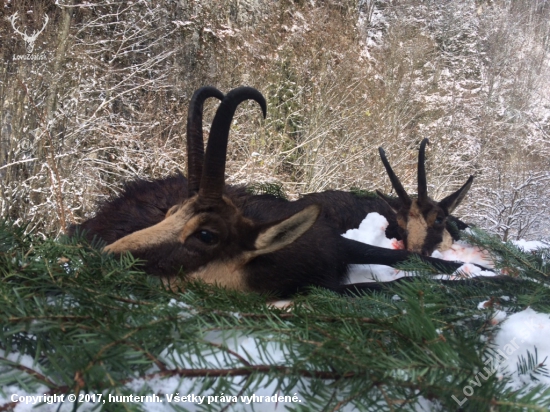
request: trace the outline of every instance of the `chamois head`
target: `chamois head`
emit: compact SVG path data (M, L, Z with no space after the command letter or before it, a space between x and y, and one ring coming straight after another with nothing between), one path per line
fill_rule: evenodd
M420 145L418 165L418 198L412 198L407 194L400 181L393 171L382 148L379 149L380 156L388 174L393 187L398 197L397 199L391 198L377 191L378 195L387 202L397 215L398 229L407 250L425 255L431 255L435 249L442 250L449 249L452 243L452 237L446 228L447 218L465 197L475 177L470 176L466 183L457 191L438 202L433 200L428 197L425 167L425 148L429 141L425 138Z
M120 195L101 203L96 212L95 216L78 225L69 225L68 232L71 237L78 231L85 231L87 239L91 242L95 238L100 239L109 244L139 230L152 226L162 221L170 207L181 202L188 195L188 181L180 172L167 178L151 181L142 179L126 182ZM198 187L197 179L200 179L204 154L202 130L202 113L204 101L212 96L222 101L224 95L218 90L212 87L202 87L195 92L190 102L187 126L188 176L195 176L190 183Z
M229 198L223 195L226 154L229 132L233 116L238 105L245 100L252 99L259 103L265 118L266 112L266 101L257 90L247 87L240 87L229 92L223 99L214 117L204 158L204 163L200 161L202 150L202 138L189 142L193 147L188 153L196 158L189 162L189 175L188 198L170 209L162 222L131 234L105 247L105 251L114 253L131 252L134 256L146 260L145 269L148 273L170 278L181 272L189 279L199 279L205 282L240 290L248 289L244 266L255 257L277 251L292 243L310 228L315 223L320 211L318 205L309 206L285 219L266 223L256 223L245 217Z

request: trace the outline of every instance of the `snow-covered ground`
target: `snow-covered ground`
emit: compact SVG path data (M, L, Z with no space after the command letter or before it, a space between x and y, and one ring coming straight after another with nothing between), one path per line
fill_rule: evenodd
M550 356L550 315L527 309L521 312L509 315L503 311L496 310L492 323L501 325L498 333L492 338L491 353L486 362L487 367L476 375L462 390L463 394L455 399L458 405L464 404L489 377L496 373L498 377L506 375L511 377L509 386L516 391L538 384L550 385L550 375L538 374L534 377L523 373L517 367L536 353L539 364ZM142 402L147 411L167 411L176 405L190 411L203 409L206 404L214 410L218 410L229 401L236 401L234 410L245 411L285 411L285 405L296 406L303 401L297 388L286 394L276 390L277 384L264 379L258 386L263 388L254 392L255 398L241 397L240 393L225 393L213 387L205 391L201 390L202 382L192 379L183 380L178 377L164 378L159 377L146 381L137 378L126 385L134 394L163 394L154 402ZM215 346L223 342L234 353L230 356L214 347L211 353L205 353L205 360L200 364L218 368L230 368L240 364L235 362L235 353L253 364L264 363L256 338L252 336L238 335L226 340L217 332L211 332L207 337ZM403 248L399 241L385 238L386 219L375 213L367 216L359 228L347 232L344 236L371 244L389 248ZM456 242L448 252L434 252L433 256L449 260L458 260L492 267L492 262L480 250L463 242ZM365 282L370 280L389 281L407 275L389 267L374 265L363 265L352 268L349 282ZM160 356L161 361L169 366L184 368L198 367L197 360L173 352L169 347ZM66 401L37 406L31 402L17 404L14 411L71 411L74 403ZM46 386L28 394L22 386L2 387L5 396L0 396L0 407L20 397L42 395L49 390ZM40 368L31 357L14 353L6 354L0 351L0 355L40 373ZM284 366L287 354L275 344L270 344L268 352L272 364ZM492 275L472 265L465 265L459 271L478 275ZM519 241L517 245L527 250L548 246L541 242L529 242ZM439 410L434 404L422 398L418 405L418 410ZM96 403L84 403L79 410L92 410ZM478 308L485 311L490 305L480 302ZM245 381L241 377L235 377L233 382L238 385ZM168 400L167 394L175 396ZM352 410L351 406L342 410ZM159 371L153 368L150 373ZM174 300L173 304L182 305Z
M493 324L502 324L492 343L492 356L488 357L485 370L479 372L474 380L463 388L464 396L456 398L457 404L462 405L475 393L475 389L495 373L500 377L506 375L511 377L510 386L513 390L526 389L537 384L550 385L550 374L538 374L534 377L518 370L518 366L536 353L538 362L546 365L550 364L550 314L538 313L530 308L523 311L509 315L504 311L496 310L493 319ZM451 249L443 252L435 251L432 256L446 260L466 262L457 272L473 276L494 276L495 272L483 271L472 263L492 269L493 263L483 251L462 241L454 242ZM364 219L359 228L350 230L342 236L377 246L396 249L404 248L402 243L394 239L386 239L385 230L388 224L386 219L377 213L371 213ZM375 265L355 265L350 272L349 284L372 281L390 281L410 274L385 266ZM529 251L539 248L548 248L550 245L544 242L519 240L513 243L525 251ZM431 410L432 405L428 400L422 403L424 410ZM490 306L481 301L478 308L483 310ZM500 299L510 299L504 296Z

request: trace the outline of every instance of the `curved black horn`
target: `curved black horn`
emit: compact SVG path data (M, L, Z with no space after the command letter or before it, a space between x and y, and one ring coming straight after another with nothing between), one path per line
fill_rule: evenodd
M427 183L425 167L425 148L428 143L429 145L429 140L427 138L422 140L419 151L418 162L418 201L422 204L426 202L428 198L427 187Z
M188 179L188 197L191 197L198 193L199 189L203 166L204 150L204 145L202 128L203 112L203 105L205 100L211 97L215 97L221 101L224 97L223 93L214 87L208 86L204 86L195 91L190 101L187 120L187 150L188 162L187 167L188 171L187 175Z
M406 192L398 178L393 171L386 157L385 152L382 147L379 147L379 153L382 161L387 172L393 187L400 200L407 206L410 206L412 202L410 198Z
M229 132L232 120L237 107L242 102L249 99L254 100L261 106L264 118L265 118L267 109L266 101L261 93L256 89L249 87L239 87L229 92L222 101L215 115L212 125L207 146L204 162L202 177L200 185L199 196L210 199L217 199L221 198L225 182L224 180L226 157Z

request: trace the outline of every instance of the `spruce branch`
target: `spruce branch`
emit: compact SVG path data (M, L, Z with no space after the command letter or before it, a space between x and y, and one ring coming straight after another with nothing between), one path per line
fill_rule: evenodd
M262 296L229 291L201 284L189 284L184 292L174 293L165 289L159 280L145 275L139 269L139 263L129 255L118 259L100 253L81 239L43 239L19 233L16 227L0 223L0 238L9 240L0 251L0 350L4 351L4 359L12 359L13 353L34 357L37 367L30 370L16 367L20 362L0 362L0 387L24 382L29 392L43 384L42 376L48 380L50 394L77 392L127 393L139 383L143 391L158 390L158 382L173 378L193 383L195 393L216 390L245 395L256 391L260 382L268 381L284 392L297 391L311 409L337 410L352 405L390 410L411 409L421 394L448 409L456 407L451 395L460 396L462 387L475 377L474 371L483 369L483 354L487 352L488 341L479 338L495 333L490 321L492 308L515 312L524 309L527 300L539 310L549 311L550 291L543 284L530 280L537 276L526 270L526 279L441 282L422 275L425 263L409 262L421 276L386 285L378 291L343 296L321 289L312 289L308 294L296 298L291 309L273 309ZM491 376L468 401L471 408L486 409L498 401L535 406L548 405L550 398L535 398L530 389L524 393L507 392L504 383ZM255 353L238 345L243 337L253 346ZM477 306L481 300L491 301L488 310L480 311ZM273 347L282 354L273 356Z
M32 369L25 366L9 360L3 357L0 357L0 362L13 367L14 368L20 370L33 377L45 385L51 388L58 386L45 376L42 374Z

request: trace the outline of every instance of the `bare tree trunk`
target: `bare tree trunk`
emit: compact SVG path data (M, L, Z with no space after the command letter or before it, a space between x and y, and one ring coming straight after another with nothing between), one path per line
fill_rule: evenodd
M66 59L66 52L69 41L69 38L71 22L72 8L73 0L67 2L66 7L62 7L62 12L61 23L58 32L58 43L55 52L53 67L54 76L50 85L48 96L46 100L46 109L45 116L48 126L53 119L56 108L57 100L57 94L59 85L59 81L62 77L61 74L63 71L62 69Z
M48 159L51 188L55 193L55 197L59 214L61 230L65 231L67 224L61 184L61 177L56 159L55 160L56 146L59 137L54 133L56 121L55 117L55 113L57 109L57 98L60 81L63 77L64 70L63 69L66 59L66 52L69 41L70 30L73 0L70 0L62 10L61 23L58 32L58 40L52 70L53 75L46 100L45 110L42 121L43 133L46 140L40 138L37 149L37 153L40 158L44 156ZM43 144L47 140L48 146ZM71 213L71 220L74 220Z

